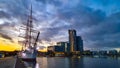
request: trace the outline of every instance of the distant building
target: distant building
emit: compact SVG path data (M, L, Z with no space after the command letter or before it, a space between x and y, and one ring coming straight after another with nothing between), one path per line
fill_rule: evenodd
M110 50L109 53L109 55L117 55L118 54L117 50Z
M76 36L76 43L77 51L83 52L83 41L81 37L82 36Z
M54 52L55 48L54 46L48 46L47 49L48 52L46 53L50 56L54 56Z
M68 52L68 48L67 50L68 46L68 42L57 42L57 47L58 45L60 49L58 49L62 52Z
M86 50L82 53L85 55L92 55L92 52L90 50Z
M97 51L91 51L92 55L99 55L99 52Z
M76 40L76 30L72 29L74 30L69 30L69 40L70 48L70 52L72 52L77 51Z
M68 42L57 42L57 45L52 46L48 46L48 52L67 52L68 51L67 46L68 46Z
M70 52L79 52L77 51L82 52L83 52L83 41L81 37L82 36L77 36L76 34L76 30L72 29L74 30L69 30L69 47L68 45L69 48L67 49L70 49Z
M55 48L54 52L63 52L63 50L64 52L63 47L59 46L54 46L54 50Z
M47 51L50 52L54 52L54 46L48 46Z
M67 53L68 53L72 52L70 50L70 43L68 43L67 49Z
M99 55L107 55L107 51L99 51Z

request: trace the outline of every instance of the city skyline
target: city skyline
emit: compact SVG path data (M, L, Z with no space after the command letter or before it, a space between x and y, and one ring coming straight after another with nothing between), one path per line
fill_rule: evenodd
M40 37L39 45L41 49L47 46L49 46L55 43L55 42L64 41L68 41L69 36L67 31L70 29L74 29L77 31L77 35L82 36L83 41L85 50L86 49L97 49L95 50L102 49L119 49L120 47L120 6L119 8L120 1L118 0L73 0L32 0L33 10L33 21L34 25L36 28L35 29L41 32ZM21 25L24 25L27 21L27 17L29 13L29 10L31 2L30 0L0 0L0 45L0 50L4 50L6 49L11 50L20 49L20 44L18 43L19 39L18 37L19 33L19 29ZM8 48L5 47L10 47Z

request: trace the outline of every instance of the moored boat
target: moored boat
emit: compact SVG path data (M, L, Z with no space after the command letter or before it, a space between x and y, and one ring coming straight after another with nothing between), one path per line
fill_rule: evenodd
M33 27L32 22L33 24L32 19L32 6L31 4L31 9L30 14L28 18L28 19L25 30L25 35L24 39L26 39L22 42L24 42L22 47L22 51L19 53L18 58L22 59L24 61L36 61L37 55L37 43L39 36L40 32L38 32L35 30L33 30ZM35 39L32 35L36 36L32 33L36 33L37 37Z

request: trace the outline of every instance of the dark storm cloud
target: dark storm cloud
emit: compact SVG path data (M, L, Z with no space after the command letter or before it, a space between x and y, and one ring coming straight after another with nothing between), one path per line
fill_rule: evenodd
M120 18L120 13L115 13L117 14L114 14L109 17L107 17L104 21L99 23L99 25L95 26L94 26L91 28L90 28L88 32L84 33L86 35L85 38L86 39L88 40L86 41L90 41L94 42L93 46L100 47L120 47L119 44L120 46L120 39L119 41L120 33L120 23L119 16Z
M36 1L44 3L46 3L47 0L36 0Z
M16 32L12 30L11 32L11 24L6 22L7 23L5 23L1 25L0 26L0 37L10 40L12 43L13 41L14 36L15 38L15 33L13 32ZM12 26L14 27L13 24Z
M0 0L0 7L1 11L0 14L1 18L4 17L2 18L6 17L7 19L11 18L15 18L19 19L23 21L28 18L25 18L29 15L27 14L30 7L28 5L28 0L23 1L25 0L14 0L16 1L12 0L9 1L5 0ZM20 23L22 22L18 22L16 23Z
M28 10L29 6L28 8L27 3L28 3L27 0L23 1L25 0L19 0L13 1L15 0L8 0L10 1L6 0L0 0L0 35L4 38L11 40L12 40L13 36L16 34L15 31L11 30L14 29L15 26L22 24L26 22L26 17L27 15L26 14ZM7 28L9 29L6 29Z
M1 37L9 40L12 41L12 38L7 35L6 35L2 33L0 33L0 35Z
M120 9L118 6L119 6L120 2L119 0L34 0L32 1L33 7L33 17L34 21L33 22L37 24L35 24L37 29L42 30L43 30L40 36L41 36L40 38L41 40L50 41L56 41L57 36L60 39L58 40L64 41L63 38L66 38L65 42L67 40L69 39L65 37L68 37L68 29L75 29L77 30L77 34L82 36L83 38L85 47L95 48L100 47L100 48L105 47L119 47L120 43L119 39L120 37L120 19L119 21L120 15L119 11ZM1 0L0 3L1 3L0 6L1 7L0 12L0 18L5 18L13 21L8 22L8 23L4 21L4 24L0 24L1 25L0 27L2 28L8 26L6 25L13 27L12 25L17 25L20 23L25 23L27 20L27 16L29 12L28 10L29 10L30 1L28 0L11 0L9 1L5 0ZM15 20L12 19L17 19L17 23ZM117 12L119 13L116 13Z
M96 10L101 10L107 13L105 14L108 15L108 16L114 13L119 12L120 12L120 7L118 7L120 3L120 0L81 0L81 2L80 3L85 6L87 6L91 8L94 8Z
M54 41L50 39L54 39L55 36L56 38L58 34L60 37L60 31L64 30L65 27L56 27L54 28L48 28L44 29L44 32L40 34L42 34L41 37L43 40L50 41ZM56 41L57 41L57 40L56 39Z
M103 21L105 17L106 17L104 12L100 11L101 10L94 11L90 8L81 6L80 5L78 9L78 7L73 8L66 12L62 12L60 15L60 18L70 21L68 22L71 23L73 28L75 28L78 29L76 28L89 27L95 25L96 25L101 21Z
M7 12L1 11L0 12L0 18L10 18L10 16Z
M38 2L45 3L43 4L50 3L58 6L62 4L63 3L59 0L51 0L53 1L49 0L35 0Z

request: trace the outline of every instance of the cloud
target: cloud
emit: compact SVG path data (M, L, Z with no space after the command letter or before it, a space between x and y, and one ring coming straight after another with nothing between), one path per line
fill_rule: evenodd
M110 15L117 12L120 12L120 7L118 7L120 3L120 0L81 0L81 2L80 3L85 6L87 6L94 9L95 10L101 10L105 12L107 16L108 15L109 16Z
M119 39L120 33L120 29L119 31L120 27L120 20L118 19L120 15L120 13L115 13L117 14L112 14L112 15L106 18L104 19L106 20L104 20L97 25L90 28L89 29L87 32L83 33L84 39L86 39L85 44L89 44L87 42L91 43L92 41L92 45L89 46L89 45L86 47L91 47L91 46L95 48L98 47L99 48L106 47L110 48L119 47L120 43Z
M0 18L10 18L10 15L7 13L3 11L0 11Z
M106 0L83 0L41 0L34 0L32 1L33 7L33 23L36 29L38 29L38 31L41 31L40 38L43 42L43 40L47 42L58 41L68 41L68 29L76 29L77 31L77 35L81 35L84 41L84 45L85 47L94 48L101 47L99 48L106 47L119 47L119 39L120 35L119 31L120 23L119 17L120 19L120 9L118 6L120 2L117 0L110 0L106 2ZM14 30L15 26L20 26L26 23L28 18L30 2L29 0L16 0L18 1L10 0L11 1L4 0L0 0L0 8L1 6L0 13L0 20L2 20L2 25L0 22L0 27L3 33L8 36L6 33L13 32L11 33L16 34L16 31ZM7 31L6 27L13 28L8 30Z
M12 38L7 35L0 33L0 35L1 37L9 40L12 41Z

